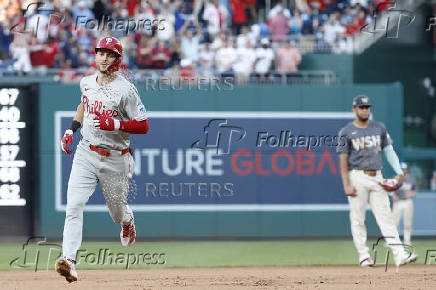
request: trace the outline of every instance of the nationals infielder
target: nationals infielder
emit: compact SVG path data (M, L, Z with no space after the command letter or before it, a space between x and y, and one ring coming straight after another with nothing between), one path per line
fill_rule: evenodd
M413 202L412 198L418 194L416 180L410 174L408 166L406 163L402 162L401 167L403 170L405 178L402 187L398 191L394 193L393 198L394 201L393 206L393 213L395 222L397 227L399 223L402 216L403 216L404 232L404 244L411 245L412 222L413 216Z
M63 234L63 257L57 260L55 265L56 271L66 278L68 282L77 281L77 273L74 266L77 252L81 245L82 239L83 212L85 205L99 182L113 221L120 224L122 229L120 235L122 245L127 247L133 244L136 236L133 213L127 204L128 185L133 173L133 160L129 148L130 140L129 133L140 134L146 134L149 128L144 106L141 101L136 87L115 71L119 69L122 56L122 47L118 39L111 37L104 37L99 40L95 50L95 61L98 72L89 76L83 77L80 83L81 101L71 126L65 133L62 139L62 148L67 154L71 154L67 144L71 145L74 132L82 126L81 132L82 138L75 152L70 177L68 184L66 216Z
M380 183L383 179L381 172L382 166L381 150L396 173L398 182L402 183L404 178L398 158L392 147L392 142L383 123L369 120L370 112L370 102L367 96L361 95L354 98L353 103L353 110L356 118L339 131L340 140L346 141L337 147L339 156L341 175L345 193L348 197L350 208L350 221L353 240L359 256L359 265L363 267L374 266L374 263L370 257L368 248L366 244L367 234L365 223L366 206L368 202L387 244L392 250L396 266L416 261L418 257L415 253L407 253L401 243L394 221L387 192L383 188Z

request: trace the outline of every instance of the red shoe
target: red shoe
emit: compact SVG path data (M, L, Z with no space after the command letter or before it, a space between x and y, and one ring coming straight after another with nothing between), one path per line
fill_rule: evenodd
M136 233L134 222L133 218L131 222L129 225L122 225L121 227L122 229L120 234L120 238L122 246L126 247L130 247L131 245L135 243Z

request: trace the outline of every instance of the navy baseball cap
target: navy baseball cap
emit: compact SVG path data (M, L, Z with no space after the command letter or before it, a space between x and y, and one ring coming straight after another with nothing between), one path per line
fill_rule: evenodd
M369 97L368 97L364 95L357 95L353 100L353 107L371 106L370 102Z

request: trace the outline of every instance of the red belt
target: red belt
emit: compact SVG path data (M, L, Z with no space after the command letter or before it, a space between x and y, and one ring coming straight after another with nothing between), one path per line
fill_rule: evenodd
M111 153L110 152L109 150L100 149L97 147L93 145L89 145L90 149L91 150L96 152L100 155L104 156L109 157ZM121 155L123 155L129 152L131 153L131 150L128 146L128 148L121 150Z

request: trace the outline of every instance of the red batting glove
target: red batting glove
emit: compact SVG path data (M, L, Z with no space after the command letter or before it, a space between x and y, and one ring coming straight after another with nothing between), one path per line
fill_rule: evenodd
M69 148L68 150L68 145L72 145L73 136L73 132L71 129L67 129L69 130L66 130L63 137L61 141L61 146L62 150L68 154L71 154L72 152Z
M101 115L100 113L96 113L96 117L94 119L94 126L102 130L110 131L114 131L115 129L115 123L113 118L108 117L105 115Z

